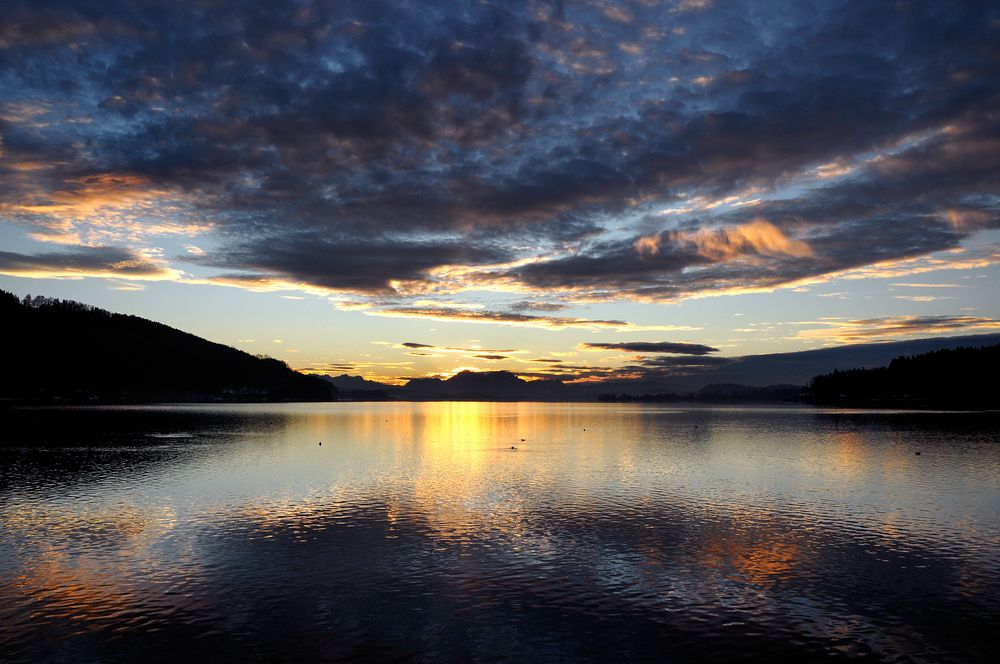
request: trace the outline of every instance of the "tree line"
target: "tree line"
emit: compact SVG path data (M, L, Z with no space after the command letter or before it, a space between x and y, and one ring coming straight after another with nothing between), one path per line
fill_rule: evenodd
M6 353L0 377L0 398L26 400L107 401L126 402L167 401L316 401L336 399L336 388L321 379L296 372L279 359L255 356L143 318L114 313L74 301L29 295L23 298L0 290L0 342Z
M810 389L813 401L818 404L869 405L971 409L1000 408L1000 393L995 386L1000 364L1000 344L980 348L964 347L935 351L914 356L904 356L893 359L887 367L837 371L812 378Z

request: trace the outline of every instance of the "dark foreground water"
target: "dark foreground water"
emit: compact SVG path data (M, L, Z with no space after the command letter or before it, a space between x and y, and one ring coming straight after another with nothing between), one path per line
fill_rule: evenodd
M439 403L216 406L0 411L0 662L375 660L438 661L778 660L993 661L1000 639L1000 418L995 414L878 413L756 408L698 408L633 405Z

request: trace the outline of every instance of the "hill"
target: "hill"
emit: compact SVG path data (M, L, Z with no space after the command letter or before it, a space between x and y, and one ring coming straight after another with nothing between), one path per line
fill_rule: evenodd
M388 385L374 381L368 380L359 375L353 376L345 373L337 376L320 376L325 380L336 387L341 391L364 390L381 390L393 387Z
M722 362L699 368L688 368L682 373L668 373L637 379L598 382L564 383L558 380L525 381L510 371L462 372L449 378L414 378L401 387L374 382L355 376L323 377L339 388L343 396L358 400L394 399L415 401L438 400L545 401L637 401L772 402L809 400L805 386L817 375L856 369L885 367L896 358L936 350L963 347L982 347L1000 343L1000 334L987 334L851 345L815 350L721 358Z
M627 394L665 393L690 394L712 384L734 384L751 387L765 387L779 385L807 385L813 377L838 370L843 371L858 368L886 367L894 358L950 348L988 346L1000 343L1000 334L990 334L916 339L912 340L848 345L812 350L719 358L718 363L698 368L690 368L681 373L664 374L631 380L610 381L579 386L567 385L574 393L587 398L595 389L604 393Z
M0 343L7 352L0 378L0 399L135 402L168 401L320 401L336 399L336 389L317 377L300 374L279 360L252 355L143 318L113 313L73 301L28 296L23 299L0 290Z
M412 379L404 387L401 393L404 398L414 400L486 400L509 401L559 401L568 399L566 388L560 381L550 380L526 381L507 371L496 371L484 372L462 371L447 379L431 378Z
M354 377L346 373L336 376L320 375L319 377L335 387L339 392L339 398L357 401L387 401L401 398L401 390L398 386L390 385L368 380L359 375Z
M838 371L815 377L810 385L815 403L872 406L934 407L964 409L987 409L1000 408L1000 393L996 391L995 378L1000 370L1000 344L981 348L965 347L939 350L919 355L894 358L886 367Z

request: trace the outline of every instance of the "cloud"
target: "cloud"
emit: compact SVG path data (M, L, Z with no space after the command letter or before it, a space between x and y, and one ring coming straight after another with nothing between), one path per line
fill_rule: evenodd
M339 238L307 233L274 238L268 237L243 243L212 254L186 257L188 261L204 266L243 271L248 279L273 279L286 282L303 282L307 285L324 289L374 295L421 294L421 283L428 279L433 269L452 264L491 263L505 256L503 249L492 247L471 247L461 242L448 240L408 240L373 237L363 239Z
M611 297L612 291L640 296L669 298L714 287L762 283L772 276L780 281L792 272L795 266L814 262L815 254L806 242L789 238L786 233L767 221L757 219L746 224L722 228L687 231L672 230L628 240L609 241L595 245L587 251L521 266L512 271L513 277L531 287L563 289L583 295Z
M681 0L677 5L678 11L696 11L705 9L712 5L712 0Z
M636 325L622 320L590 319L584 318L549 316L513 312L461 309L442 307L429 307L425 308L400 306L375 309L361 309L365 314L375 316L410 318L478 323L492 323L505 325L534 327L557 330L571 328L615 329L625 331L686 331L698 329L693 327L664 325Z
M960 284L942 283L893 283L892 287L917 288L967 288L968 286Z
M544 301L520 301L508 305L508 309L519 312L524 311L528 311L551 312L564 310L571 307L567 303Z
M482 348L477 346L471 347L457 347L449 346L445 347L412 342L402 342L396 347L414 349L432 349L437 352L458 353L486 353L501 354L520 353L524 351L509 348L505 349L498 349Z
M211 236L177 260L217 272L203 281L253 289L284 287L355 294L372 301L489 289L524 299L511 312L560 311L563 299L656 301L767 289L930 256L999 226L996 173L1000 171L994 10L988 3L840 3L783 12L781 22L770 21L753 2L579 3L542 8L522 3L469 3L456 12L451 2L313 2L294 7L243 1L157 6L118 0L73 5L40 0L4 3L0 13L4 98L0 111L0 217L43 241L75 246L147 246L159 236Z
M30 236L39 241L73 245L85 244L91 246L110 243L141 243L151 237L170 236L192 237L206 233L211 229L211 224L190 214L190 204L182 193L155 185L149 178L125 173L98 173L63 178L50 188L38 183L26 186L17 194L0 197L0 213L35 229ZM13 174L13 182L25 181L23 175Z
M98 26L70 13L65 14L45 9L34 12L15 6L5 21L0 24L0 50L22 47L30 47L53 43L68 44L92 34L98 30Z
M514 312L480 311L461 309L404 307L397 307L375 310L365 310L366 314L378 316L422 318L438 320L483 323L494 323L556 329L571 327L598 328L628 328L631 324L620 320L602 320L534 315Z
M947 297L928 295L900 295L893 298L894 299L905 300L913 302L934 302L934 301L954 299L950 297Z
M711 356L659 356L661 357L644 358L636 365L631 365L626 368L633 369L639 368L660 370L665 369L670 369L672 374L679 369L691 370L708 369L728 364L735 361L734 358Z
M990 318L964 315L934 315L930 316L903 316L837 321L817 321L818 328L802 330L797 334L797 338L809 340L842 343L856 343L898 338L914 338L925 336L961 332L986 331L1000 329L1000 320Z
M583 350L616 350L625 352L646 353L658 353L692 355L704 355L714 352L718 352L719 349L699 344L672 342L593 342L580 344Z
M85 277L126 278L132 280L172 280L180 277L178 272L164 266L159 262L127 249L111 247L81 247L69 251L41 253L31 255L4 251L0 251L0 274L23 277L40 278L78 278Z
M723 262L744 256L778 256L811 257L815 254L806 242L791 239L781 230L765 220L757 219L747 224L714 230L704 229L691 232L679 231L668 231L656 235L641 237L635 243L637 253L641 256L656 256L662 251L687 251L713 263Z

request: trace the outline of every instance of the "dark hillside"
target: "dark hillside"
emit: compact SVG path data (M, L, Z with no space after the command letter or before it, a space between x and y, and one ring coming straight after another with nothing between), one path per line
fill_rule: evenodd
M1000 370L1000 345L977 348L960 348L940 350L919 355L894 358L887 367L839 371L815 377L811 384L814 400L821 404L867 405L914 407L934 407L964 409L979 409L1000 408L1000 393L997 389L997 377Z
M259 357L138 317L113 313L72 301L30 296L22 299L0 290L0 342L7 352L0 378L0 398L38 400L59 399L75 401L322 401L336 398L336 389L321 379L292 371L284 362L271 358Z

